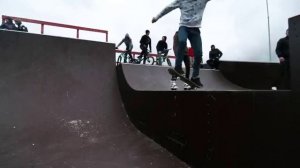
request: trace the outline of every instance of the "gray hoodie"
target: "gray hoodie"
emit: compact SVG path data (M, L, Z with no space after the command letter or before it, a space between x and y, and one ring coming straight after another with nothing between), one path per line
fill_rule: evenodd
M201 27L201 23L204 10L208 1L211 1L209 0L176 0L162 10L156 17L156 21L157 20L173 10L177 8L180 8L181 13L180 22L180 26L191 27Z

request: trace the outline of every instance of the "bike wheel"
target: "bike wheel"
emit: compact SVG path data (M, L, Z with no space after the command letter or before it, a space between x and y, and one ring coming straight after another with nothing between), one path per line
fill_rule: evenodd
M132 62L130 63L136 64L140 64L139 60L137 59L132 59Z
M135 63L135 59L129 56L127 58L127 63Z
M147 57L146 62L146 64L151 65L155 64L154 63L154 58L152 57Z
M167 62L168 66L172 66L171 60L168 58L167 57Z

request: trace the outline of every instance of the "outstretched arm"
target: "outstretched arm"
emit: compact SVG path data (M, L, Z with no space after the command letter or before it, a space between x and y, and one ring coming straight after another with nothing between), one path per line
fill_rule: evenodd
M179 7L180 3L180 0L176 0L162 10L157 16L152 18L152 23L154 23L159 19L173 10Z
M126 39L121 39L123 40L115 47L118 48L125 40Z

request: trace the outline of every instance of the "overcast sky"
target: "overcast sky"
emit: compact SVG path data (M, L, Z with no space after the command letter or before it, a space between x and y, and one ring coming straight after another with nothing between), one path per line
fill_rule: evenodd
M37 0L0 0L0 14L61 23L87 27L101 29L109 31L109 42L114 43L119 43L126 33L129 33L133 40L135 51L140 51L139 46L139 40L147 28L151 31L150 36L152 39L152 49L154 53L158 41L164 34L168 37L167 41L171 49L173 34L178 28L180 13L179 9L175 10L159 20L156 24L151 23L152 17L156 15L167 5L174 0L69 0L53 0L49 1ZM204 60L208 59L208 54L211 44L215 44L224 54L222 60L253 61L269 61L267 13L265 0L211 0L206 7L203 18L201 32L202 36ZM300 0L269 0L269 4L271 33L272 61L278 61L274 51L278 39L285 36L285 32L288 26L288 18L298 15L300 15ZM45 27L45 34L71 37L75 37L75 31L57 28ZM84 32L81 36L86 39L105 41L104 35L102 35ZM30 32L39 32L39 26L23 23L28 26ZM125 49L124 45L119 49Z

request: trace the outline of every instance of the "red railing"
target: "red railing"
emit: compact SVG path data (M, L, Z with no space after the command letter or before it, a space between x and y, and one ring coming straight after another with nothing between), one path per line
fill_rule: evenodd
M89 28L77 26L70 25L57 23L44 21L37 20L24 18L2 15L2 20L3 20L8 17L13 19L14 20L20 20L20 21L29 23L40 24L41 26L41 34L45 34L44 33L45 26L50 26L66 28L72 29L76 30L76 38L79 38L79 32L80 30L85 31L95 32L100 33L104 33L106 37L106 42L108 42L108 31L104 30Z
M80 30L94 32L100 33L104 33L106 36L106 42L108 42L108 31L104 30L89 28L77 26L70 25L57 23L44 21L31 19L26 18L16 17L4 15L2 15L2 20L4 20L6 18L11 18L14 20L19 20L23 22L31 23L36 24L40 24L41 26L41 34L44 34L44 30L46 25L49 26L60 27L64 28L75 29L76 31L76 38L79 38L79 32ZM133 58L140 55L140 52L132 51L132 54ZM126 51L123 50L118 50L117 48L116 53L121 53ZM148 55L155 57L157 57L157 54L153 54L151 53ZM175 56L169 56L169 58L175 58Z

